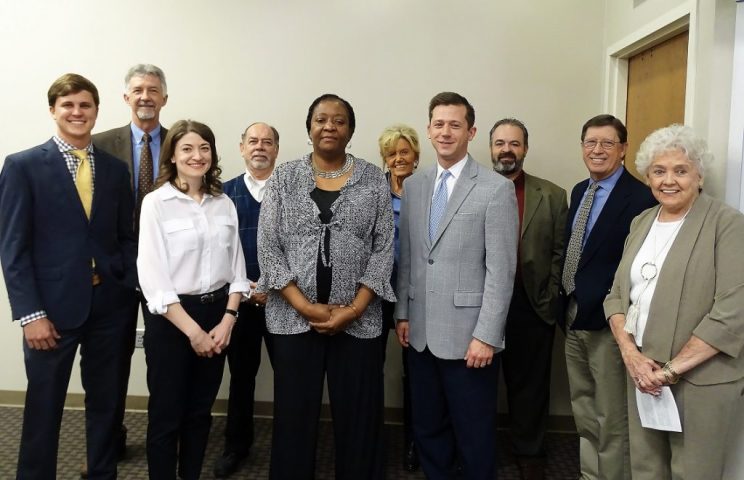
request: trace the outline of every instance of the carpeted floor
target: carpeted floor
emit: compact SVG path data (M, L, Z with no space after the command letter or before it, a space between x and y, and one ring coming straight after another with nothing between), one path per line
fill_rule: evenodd
M81 410L65 410L62 426L60 448L58 456L58 479L77 479L84 450L84 416ZM125 422L129 430L128 439L128 457L119 464L119 478L127 480L147 479L147 473L145 449L146 416L145 412L127 412ZM578 441L576 435L555 433L548 436L548 463L547 478L555 480L578 478ZM15 472L22 419L22 409L15 407L0 407L0 479L10 479L15 477ZM255 443L248 461L239 472L229 478L237 480L268 478L268 471L271 435L271 419L256 419ZM386 468L388 479L416 480L425 478L421 472L407 474L401 466L402 428L396 425L386 425L388 455ZM331 424L324 421L321 425L317 461L317 479L333 479L333 448ZM221 453L225 417L215 416L202 477L206 479L213 479L212 468L215 460ZM519 479L517 468L504 452L500 452L499 478L503 480Z

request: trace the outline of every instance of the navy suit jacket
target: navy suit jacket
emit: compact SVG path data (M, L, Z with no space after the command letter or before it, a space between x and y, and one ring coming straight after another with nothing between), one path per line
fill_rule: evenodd
M95 259L95 267L104 282L119 286L120 295L111 299L114 305L131 301L137 284L136 265L136 240L132 229L133 199L129 175L125 164L101 150L95 150L95 178L91 217L88 221L65 161L52 139L46 143L7 157L0 176L0 257L14 320L43 309L57 329L71 329L82 325L89 316L93 288L92 282L91 259Z
M575 290L573 294L578 306L576 318L571 326L572 330L600 330L608 326L603 312L603 302L612 287L614 275L622 256L625 240L629 232L631 221L643 211L657 204L649 188L625 170L622 174L609 196L587 239L581 255L575 279ZM589 183L588 179L577 184L572 191L565 232L565 245L568 245L574 217ZM561 287L562 295L566 301L565 293ZM560 326L565 329L563 322Z

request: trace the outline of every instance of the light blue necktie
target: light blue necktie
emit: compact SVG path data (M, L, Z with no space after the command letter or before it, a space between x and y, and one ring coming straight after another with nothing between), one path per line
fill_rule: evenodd
M434 239L440 221L445 212L448 199L447 180L452 174L447 170L443 170L440 176L439 184L432 200L429 225L429 234L430 240Z

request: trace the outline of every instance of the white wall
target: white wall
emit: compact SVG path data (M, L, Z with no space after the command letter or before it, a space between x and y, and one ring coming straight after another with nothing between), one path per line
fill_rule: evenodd
M0 157L42 142L54 132L44 96L53 79L71 70L89 77L99 87L102 102L96 132L125 124L131 114L121 99L123 76L128 67L140 61L160 65L168 76L170 99L161 116L165 125L186 117L206 122L215 130L226 179L242 169L237 149L240 132L251 122L261 120L274 124L281 132L280 161L294 158L308 150L304 122L308 104L318 95L331 90L350 100L357 112L357 128L351 151L370 160L377 161L376 139L382 127L394 122L406 122L418 129L424 141L422 166L433 162L433 150L424 140L428 99L439 90L454 90L466 95L475 106L478 133L470 151L482 162L488 163L487 132L494 121L506 115L522 118L530 129L531 146L525 168L568 189L586 176L578 147L579 128L586 119L598 113L606 101L604 70L607 48L673 9L688 6L696 21L690 47L697 59L691 121L702 134L708 135L719 162L709 171L706 188L723 197L731 89L734 15L734 0L646 0L642 2L581 0L508 2L421 0L367 2L342 0L264 2L229 0L209 4L192 0L152 2L133 0L122 4L87 0L19 2L0 0L0 51L5 74L0 76L4 115L0 115ZM20 328L12 323L6 296L0 297L0 392L25 390ZM556 343L553 414L569 414L561 345ZM399 357L391 341L387 371L387 405L400 406ZM139 349L134 356L130 394L146 395L144 354ZM271 400L270 370L261 368L257 399ZM82 392L78 374L73 373L70 392Z

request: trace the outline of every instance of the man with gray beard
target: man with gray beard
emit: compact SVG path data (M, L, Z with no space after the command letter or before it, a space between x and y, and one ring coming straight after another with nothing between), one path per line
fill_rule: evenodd
M490 148L494 170L514 182L519 213L520 237L514 289L506 324L506 348L502 353L502 368L507 389L512 451L517 461L522 479L527 480L543 479L545 466L545 435L547 426L552 349L556 320L559 313L559 289L567 206L567 196L565 190L548 181L523 172L523 163L528 150L528 131L521 121L508 117L495 123L490 132Z

